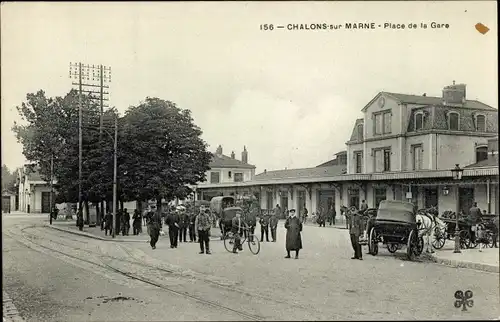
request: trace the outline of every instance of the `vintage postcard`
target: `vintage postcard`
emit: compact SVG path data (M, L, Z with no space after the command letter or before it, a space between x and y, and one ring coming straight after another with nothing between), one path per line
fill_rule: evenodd
M499 271L498 22L496 1L284 1L138 2L1 2L1 69L3 289L4 321L84 321L461 320L499 319Z

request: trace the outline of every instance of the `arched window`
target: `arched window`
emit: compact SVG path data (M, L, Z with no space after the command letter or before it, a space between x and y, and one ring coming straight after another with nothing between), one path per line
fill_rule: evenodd
M357 137L359 141L362 141L364 136L363 135L363 124L359 124L357 127Z
M481 132L486 132L486 119L484 115L480 114L479 114L475 116L475 127L476 131Z
M448 115L448 129L451 130L458 131L460 127L459 124L460 122L459 113L455 112L449 112Z
M423 112L417 112L415 115L415 130L417 131L423 129L424 121L424 116Z
M487 159L488 157L488 150L487 146L480 146L476 147L476 162L479 162Z

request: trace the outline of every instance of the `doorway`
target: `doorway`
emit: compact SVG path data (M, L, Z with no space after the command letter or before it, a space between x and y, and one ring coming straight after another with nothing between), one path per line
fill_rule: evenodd
M41 212L44 213L50 213L50 192L42 192L42 199Z
M438 207L438 188L424 188L424 208Z
M463 214L468 214L469 210L472 206L474 201L474 188L463 187L459 187L459 209L465 213Z
M273 192L271 191L267 191L267 210L270 211L273 209Z
M288 196L284 195L286 193L283 193L282 197L281 195L280 206L283 212L286 209L288 209Z

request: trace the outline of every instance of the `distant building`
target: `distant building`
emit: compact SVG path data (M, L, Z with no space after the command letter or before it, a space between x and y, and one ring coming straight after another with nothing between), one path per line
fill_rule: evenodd
M17 180L19 201L18 210L22 212L31 213L50 213L50 182L45 181L41 176L38 169L31 170L26 166L25 166L17 170L18 176Z
M232 151L230 156L224 155L222 146L220 144L215 152L209 165L210 169L206 173L206 181L199 183L196 187L196 189L201 188L202 194L197 196L197 199L210 200L214 197L223 194L225 195L248 194L252 193L246 189L238 190L236 185L229 189L221 189L227 184L235 184L248 182L254 179L256 166L248 163L248 152L245 146L241 154L241 160L236 159L234 151Z

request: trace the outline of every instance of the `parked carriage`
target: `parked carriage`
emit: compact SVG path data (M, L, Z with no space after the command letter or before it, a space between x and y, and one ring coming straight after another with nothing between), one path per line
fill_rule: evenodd
M385 200L380 203L373 226L370 230L368 239L369 253L375 256L378 254L378 244L381 243L385 244L390 253L394 253L405 245L408 259L412 260L415 256L419 256L423 252L424 243L423 238L418 236L418 231L416 219L416 212L412 203L400 201L391 201Z
M477 242L471 240L471 224L465 217L461 217L458 221L460 246L461 249L469 248L473 248L477 247ZM486 230L489 241L488 242L488 247L493 247L495 244L495 239L498 238L498 228L495 224L495 219L499 215L491 214L483 214L480 219L480 223L482 223ZM456 232L456 219L443 218L442 219L447 225L446 235L446 239L454 239Z

